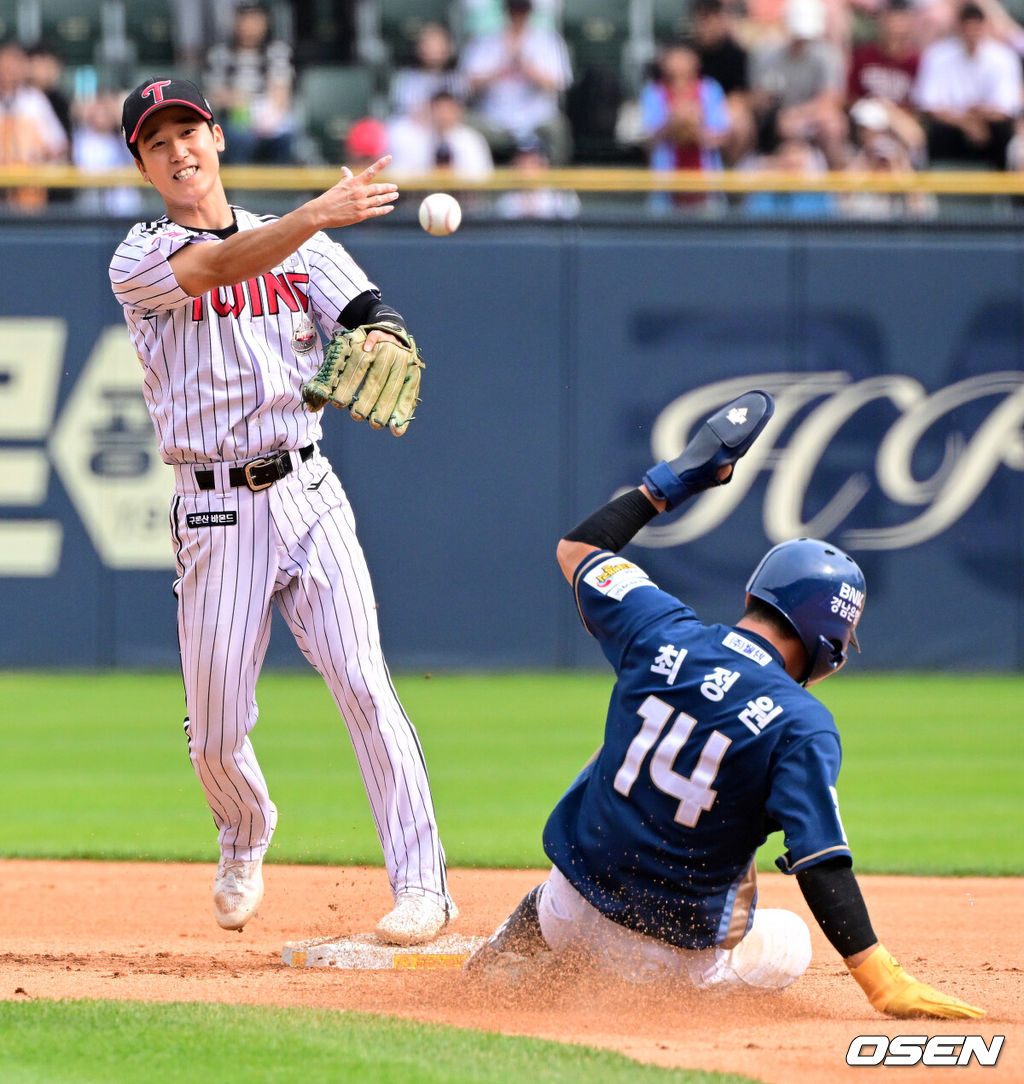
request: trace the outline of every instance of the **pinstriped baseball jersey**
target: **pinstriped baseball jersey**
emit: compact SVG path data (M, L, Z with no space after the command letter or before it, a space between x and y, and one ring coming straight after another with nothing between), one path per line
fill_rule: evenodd
M235 227L218 231L185 228L166 218L134 227L113 255L109 275L144 370L145 395L164 459L173 466L176 481L170 519L177 563L178 632L186 700L189 754L214 818L222 856L249 862L264 857L278 821L250 736L259 714L255 694L276 605L306 658L325 679L351 737L394 894L412 890L449 909L445 857L438 834L423 750L392 684L382 652L373 591L347 495L317 444L322 416L305 409L300 389L323 361L319 338L306 354L293 349L294 337L317 326L329 333L351 301L377 290L343 247L319 232L276 267L244 282L192 297L180 286L168 261L185 244L218 244L237 230L257 229L270 220L233 207ZM288 468L283 477L251 485L238 479L237 465L271 453L281 453Z
M167 463L248 460L270 451L307 446L320 438L321 414L308 412L301 399L300 387L319 367L323 357L319 339L308 354L296 355L291 348L292 338L303 319L312 317L329 332L350 300L375 287L343 247L319 232L280 265L258 277L193 298L178 285L167 259L189 243L216 243L226 231L193 230L164 218L135 226L115 252L109 269L113 290L123 308L133 345L145 369L144 392L156 430L162 456ZM254 229L273 219L234 207L237 230Z

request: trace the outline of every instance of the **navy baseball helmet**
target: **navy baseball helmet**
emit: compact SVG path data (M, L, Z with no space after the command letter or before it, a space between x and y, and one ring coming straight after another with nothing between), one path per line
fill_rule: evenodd
M851 557L837 547L818 539L798 538L781 543L770 550L756 567L746 586L747 593L770 605L786 618L806 650L808 662L801 684L810 685L839 670L845 664L849 645L860 650L855 631L862 612L865 598L865 581L862 571Z

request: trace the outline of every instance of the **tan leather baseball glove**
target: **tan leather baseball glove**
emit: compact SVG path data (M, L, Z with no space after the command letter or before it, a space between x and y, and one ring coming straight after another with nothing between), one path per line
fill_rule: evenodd
M351 330L336 329L326 349L323 363L313 378L302 387L302 398L311 411L320 410L328 401L340 409L348 409L355 421L367 420L373 429L388 428L396 437L403 434L414 416L424 362L412 336L398 324L382 322L364 325ZM400 341L381 340L369 349L365 348L367 337L375 329L387 332Z

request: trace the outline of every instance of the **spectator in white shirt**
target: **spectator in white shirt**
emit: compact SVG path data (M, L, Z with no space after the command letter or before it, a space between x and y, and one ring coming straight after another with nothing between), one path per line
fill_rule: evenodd
M388 172L394 175L423 175L439 169L464 180L483 180L493 173L493 161L489 145L481 133L465 123L463 103L450 92L443 90L432 95L426 117L422 119L410 116L392 118L388 125L388 151L393 157Z
M568 50L564 39L556 32L531 24L532 0L505 0L505 25L500 32L471 39L464 48L459 69L469 83L472 113L466 118L484 133L497 159L507 161L517 146L540 138L549 149L553 165L564 165L571 156L571 131L560 100L573 80Z
M74 106L75 123L73 131L71 156L73 164L84 173L98 173L130 166L134 159L126 146L121 129L121 97L110 92L102 92L92 99L79 99ZM130 216L137 215L142 206L142 192L137 186L95 188L84 187L77 193L79 206L91 213Z
M1013 134L1015 121L1021 111L1024 83L1020 58L1009 46L991 37L984 11L974 0L967 0L959 10L956 34L929 45L923 52L914 91L914 102L922 113L928 136L928 152L932 163L945 160L982 163L994 169L1006 169L1006 148Z
M24 48L15 41L0 43L0 166L38 166L43 164L66 162L69 145L67 135L45 94L28 83L29 61ZM46 190L35 185L0 191L0 200L23 209L37 209L46 203Z

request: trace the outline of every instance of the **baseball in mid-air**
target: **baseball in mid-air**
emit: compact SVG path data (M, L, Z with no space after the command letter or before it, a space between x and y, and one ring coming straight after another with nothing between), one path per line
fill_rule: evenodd
M423 199L419 208L419 221L423 229L428 233L435 236L444 236L453 233L460 225L462 216L461 207L457 200L448 193L431 193Z

